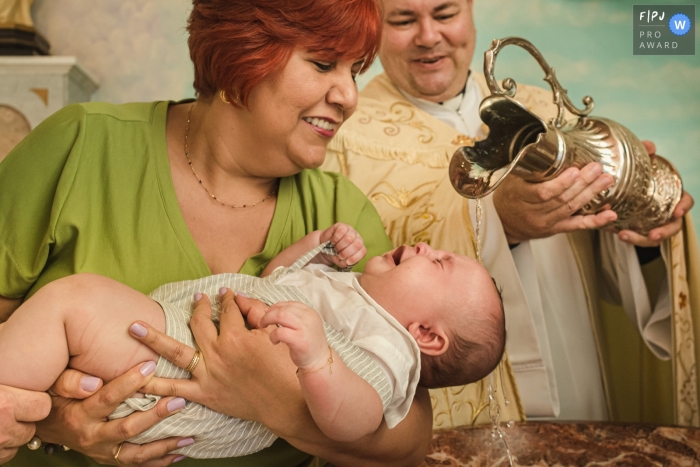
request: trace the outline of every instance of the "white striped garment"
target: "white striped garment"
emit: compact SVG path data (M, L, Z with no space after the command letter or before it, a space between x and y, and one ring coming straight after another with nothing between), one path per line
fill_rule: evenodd
M196 443L172 452L195 458L219 458L245 456L270 446L277 437L261 424L227 416L195 403L188 401L184 409L128 441L137 445L173 436L194 437ZM193 295L199 291L215 298L222 286L262 301L269 305L282 301L298 301L315 308L297 287L276 285L277 278L297 271L320 252L336 254L329 243L313 249L288 268L278 268L270 276L263 278L239 274L226 273L189 281L166 284L156 289L149 296L160 304L166 315L166 334L191 347L197 348L188 325L193 309ZM391 386L378 364L342 334L324 323L328 343L349 368L371 384L378 391L385 410L392 398ZM110 415L110 419L122 418L136 411L146 411L154 406L161 397L147 394L144 398L131 398L124 402ZM155 375L164 378L188 379L191 375L162 357L158 361ZM219 302L213 299L212 314L214 321L218 322L221 309Z

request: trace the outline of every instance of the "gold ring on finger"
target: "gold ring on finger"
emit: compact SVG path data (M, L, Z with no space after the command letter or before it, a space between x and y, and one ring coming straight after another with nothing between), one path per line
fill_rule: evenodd
M117 448L116 454L115 452L114 458L118 466L119 464L120 466L120 462L118 458L124 442L120 442Z
M200 350L195 350L195 352L189 364L184 370L189 372L193 372L195 368L198 364L200 360L201 354Z

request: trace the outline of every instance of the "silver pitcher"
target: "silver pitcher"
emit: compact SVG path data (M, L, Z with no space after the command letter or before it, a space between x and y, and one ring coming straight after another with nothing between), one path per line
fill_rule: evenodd
M552 179L569 167L582 167L590 162L600 162L604 171L613 177L614 185L596 196L578 212L584 214L598 213L608 205L618 216L611 226L618 229L630 229L643 234L670 221L674 210L682 195L682 181L676 169L666 160L659 156L651 158L638 138L625 127L609 119L588 117L594 106L593 99L587 95L583 100L585 107L582 111L575 107L540 52L527 40L515 37L494 40L490 48L485 54L484 73L492 94L483 100L480 106L481 119L490 129L488 138L471 147L465 146L454 152L449 169L449 177L456 191L467 198L481 198L494 191L508 174L512 173L530 182L540 182ZM538 61L553 92L553 100L558 108L558 115L547 123L532 113L514 99L517 88L516 83L510 78L503 80L503 91L494 77L495 60L501 49L510 44L518 45L526 50ZM579 117L565 122L565 109Z

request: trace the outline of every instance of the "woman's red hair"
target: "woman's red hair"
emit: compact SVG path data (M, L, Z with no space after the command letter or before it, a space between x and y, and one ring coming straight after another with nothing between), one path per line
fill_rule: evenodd
M194 0L188 25L190 54L195 70L194 87L199 97L209 98L223 89L232 102L237 90L242 105L246 105L250 91L266 77L282 70L287 63L294 49L299 48L319 54L323 60L352 59L366 59L361 71L365 71L371 64L377 53L381 35L381 12L377 0Z

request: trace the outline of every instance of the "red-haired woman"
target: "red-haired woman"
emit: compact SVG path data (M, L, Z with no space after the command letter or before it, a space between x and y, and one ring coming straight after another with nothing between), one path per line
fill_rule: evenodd
M52 280L75 273L91 272L109 276L145 293L165 283L225 272L259 273L278 252L306 234L340 221L353 225L363 237L370 257L392 248L374 208L346 178L313 170L323 162L327 143L354 110L358 98L353 76L367 68L376 54L382 20L376 0L195 0L189 23L189 45L195 69L196 101L114 105L94 103L67 107L44 122L0 164L0 317L7 316L25 299ZM420 391L407 418L391 431L384 424L376 433L356 443L337 443L325 438L315 426L305 406L289 357L281 346L273 346L265 332L222 326L220 337L204 334L195 322L191 328L202 347L207 375L190 383L189 397L218 411L262 423L283 439L254 455L241 458L182 462L192 466L305 465L313 454L339 465L411 465L419 462L427 447L432 419L426 392ZM166 397L152 410L106 423L105 416L153 377L151 364L139 366L108 384L68 369L52 389L55 394L50 417L36 425L36 435L45 442L72 448L53 455L24 449L7 465L38 466L94 465L85 455L103 464L166 466L179 458L167 453L192 440L174 437L140 446L123 442L181 407L182 398ZM32 430L20 414L37 399L10 394L10 389L0 387L0 402L9 401L0 412L0 455L7 459ZM177 362L189 355L166 355Z

